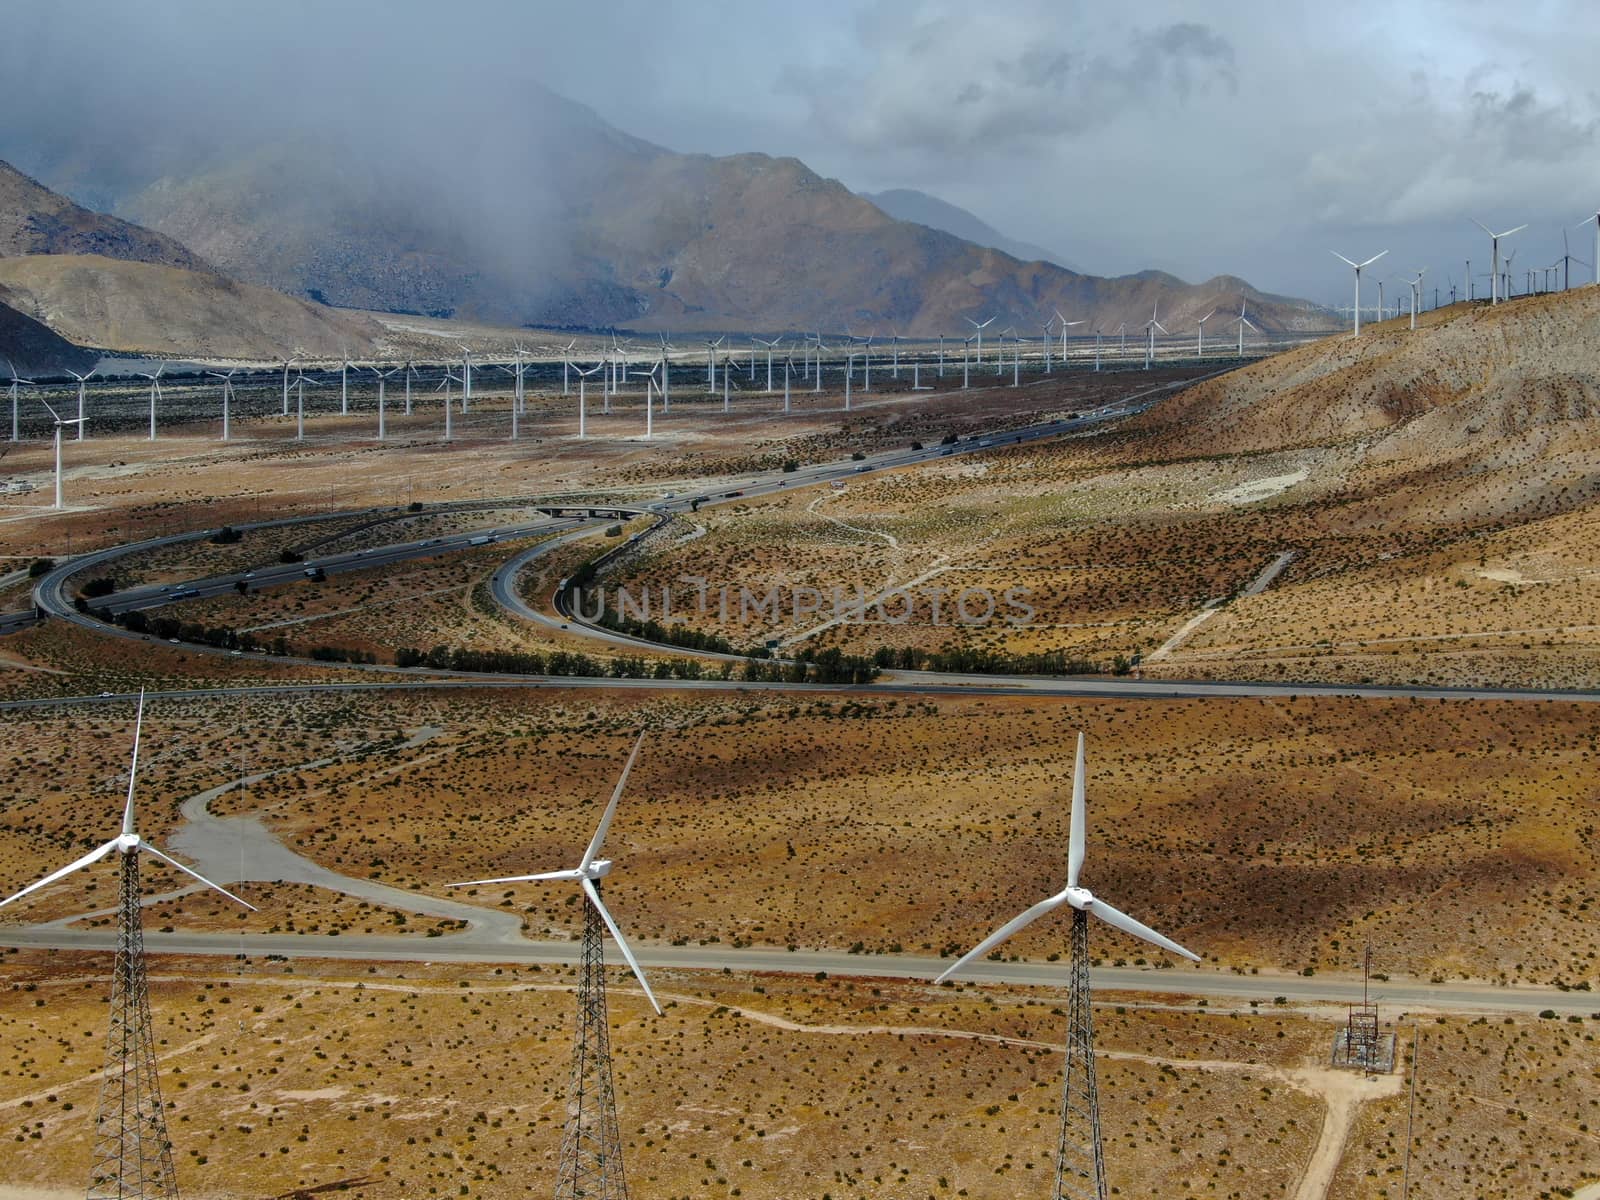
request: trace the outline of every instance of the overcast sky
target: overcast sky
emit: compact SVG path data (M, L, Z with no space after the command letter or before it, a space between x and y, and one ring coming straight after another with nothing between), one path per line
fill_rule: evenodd
M381 114L387 97L417 72L462 89L504 91L507 126L480 136L515 137L515 81L535 77L629 132L683 152L790 154L857 190L915 187L965 207L1009 235L1050 247L1096 274L1162 267L1193 281L1229 271L1268 289L1347 303L1349 273L1328 250L1361 259L1388 248L1387 275L1428 266L1430 283L1487 269L1488 245L1470 218L1501 228L1528 222L1515 265L1546 265L1561 254L1561 230L1600 208L1600 44L1592 2L1247 3L1200 6L1152 0L1122 8L1057 0L812 0L804 5L757 0L459 1L165 0L4 0L12 33L0 50L7 91L43 80L60 96L77 50L116 84L72 112L88 123L97 104L128 105L160 95L169 120L263 113L344 79L343 102ZM1592 259L1593 231L1572 233L1573 253Z

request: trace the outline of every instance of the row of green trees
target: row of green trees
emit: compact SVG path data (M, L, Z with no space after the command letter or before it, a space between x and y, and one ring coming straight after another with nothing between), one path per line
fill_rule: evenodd
M1094 660L1070 656L1063 649L1027 654L1009 654L973 648L938 651L928 651L913 647L882 647L874 652L871 660L878 668L977 674L1011 674L1072 675L1105 673L1106 666ZM1114 674L1126 674L1131 668L1130 661L1119 655L1110 668Z

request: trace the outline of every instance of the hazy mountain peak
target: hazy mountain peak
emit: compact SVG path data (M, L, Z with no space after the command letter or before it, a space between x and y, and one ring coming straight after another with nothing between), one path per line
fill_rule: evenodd
M865 192L859 193L895 219L909 221L942 231L975 244L999 250L1022 261L1046 261L1081 274L1081 270L1063 256L1042 247L1006 236L967 210L919 190L898 188L875 193Z

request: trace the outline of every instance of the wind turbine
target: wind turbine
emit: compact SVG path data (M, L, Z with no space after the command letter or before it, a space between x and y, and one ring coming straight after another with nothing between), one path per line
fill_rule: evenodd
M1593 268L1595 275L1594 284L1600 287L1600 210L1594 216L1586 218L1578 223L1574 228L1580 228L1593 222L1595 226L1595 243Z
M1243 358L1243 335L1246 326L1259 333L1259 327L1254 326L1245 315L1246 301L1242 295L1240 315L1234 322L1238 328L1238 342L1237 353L1238 357Z
M341 405L340 412L342 416L348 415L348 395L347 372L352 363L347 357L341 360Z
M378 421L377 440L386 440L386 406L385 402L387 378L400 371L402 367L394 367L385 372L374 366L367 368L376 376L378 385Z
M752 342L766 347L767 355L767 379L766 394L770 394L774 391L773 378L773 357L774 351L781 343L783 339L779 338L769 342L752 334ZM752 352L752 369L754 365L754 352Z
M578 436L581 440L587 437L586 426L586 384L587 378L601 370L606 363L603 357L595 366L586 371L580 368L574 368L579 376L579 425Z
M597 857L645 737L641 730L591 840L574 869L450 884L459 887L560 880L576 882L583 893L585 914L578 990L573 1062L567 1097L567 1116L560 1153L556 1191L557 1196L607 1198L627 1196L612 1076L603 950L604 932L608 930L657 1015L662 1011L641 968L602 899L599 883L612 869L613 861Z
M0 902L4 906L116 853L120 864L117 944L113 960L106 1065L95 1124L94 1153L88 1194L93 1197L177 1197L177 1190L171 1146L159 1087L143 940L138 855L142 851L153 855L211 889L255 912L254 907L144 840L135 830L134 797L144 697L141 689L125 806L118 836Z
M1491 284L1491 304L1497 304L1500 298L1499 291L1499 283L1500 263L1498 243L1501 238L1510 236L1527 228L1526 224L1496 234L1482 223L1473 218L1473 223L1491 237L1492 251Z
M453 440L452 405L452 394L450 390L450 385L458 380L446 366L441 382L434 390L444 390L444 415L445 419L443 439L447 444Z
M525 349L520 342L514 346L515 358L514 365L510 367L502 366L501 370L513 375L514 379L513 412L513 440L517 435L517 418L525 409L524 364Z
M715 350L719 348L724 339L725 335L717 337L714 341L705 339L704 343L707 348L708 360L708 392L714 394L716 385Z
M290 388L289 375L290 368L296 360L295 356L283 359L282 382L282 415L287 417L289 409L289 392Z
M230 421L231 405L234 395L231 379L238 368L234 367L224 374L212 371L205 372L208 376L221 379L223 383L222 416L222 431L221 440L230 440L231 433Z
M1358 264L1336 252L1330 251L1334 256L1353 268L1355 273L1354 320L1353 336L1358 338L1360 331L1360 285L1362 269L1370 265L1387 254L1387 249Z
M965 391L970 388L970 372L972 345L975 335L970 335L963 340L963 381L962 387Z
M29 386L36 386L33 380L19 378L14 365L8 358L7 365L11 375L10 387L11 413L11 441L17 443L20 439L19 408L19 387L24 385Z
M1567 231L1563 229L1563 255L1556 264L1562 268L1562 291L1568 290L1570 286L1570 263L1576 261L1585 266L1589 265L1571 255ZM1600 231L1600 216L1596 216L1597 231Z
M1065 368L1067 361L1067 338L1066 331L1068 327L1084 324L1086 320L1067 321L1058 309L1053 311L1055 317L1061 324L1061 362Z
M514 366L499 364L497 369L513 377L514 383L510 410L511 426L510 439L514 441L519 438L519 421L521 406L521 363L519 354L518 360Z
M1145 326L1147 337L1147 349L1145 369L1150 369L1153 361L1155 350L1155 336L1157 329L1164 335L1169 332L1157 320L1158 300L1153 306L1152 318Z
M571 352L575 345L577 339L573 338L563 350L563 383L562 396L569 395L569 378L572 367Z
M822 389L822 354L826 349L819 331L815 338L816 355L813 393L819 395Z
M79 425L80 429L85 418L81 417L74 419L63 420L49 404L41 399L42 403L50 413L54 423L54 464L55 468L54 487L54 508L59 510L63 507L62 490L62 428L67 425Z
M976 351L976 358L980 365L982 361L981 355L982 345L982 330L992 323L996 318L998 314L981 323L971 318L964 318L970 324L974 326L977 344Z
M1511 282L1512 278L1511 265L1518 251L1513 250L1507 257L1503 265L1504 272L1502 278L1503 285L1502 296L1507 299L1511 298L1512 293Z
M667 342L665 335L658 335L660 341L662 372L660 384L660 390L662 401L662 410L664 414L670 413L670 376L671 364L670 355L676 348Z
M731 372L733 365L733 357L730 350L724 357L722 373L722 387L723 413L731 412L730 399L730 388L738 385L731 385Z
M1205 321L1215 314L1215 308L1197 320L1197 357L1203 357L1203 326Z
M794 366L791 353L785 355L784 366L784 401L783 412L787 415L791 410L791 377L793 373Z
M643 376L646 380L645 406L646 418L645 440L651 440L653 436L652 388L655 384L656 371L665 372L665 358L663 357L650 367L649 371L635 372L634 374Z
M892 378L897 381L899 378L899 343L902 339L900 335L896 332L891 335L892 363Z
M1426 272L1426 268L1419 268L1415 277L1407 282L1411 293L1410 330L1414 331L1416 327L1416 318L1420 300L1420 287L1421 281Z
M462 410L464 415L470 411L470 403L472 388L472 369L470 348L463 344L458 344L462 352L462 364L463 372L461 378L463 388L462 399Z
M404 400L405 406L404 411L406 416L412 416L412 378L418 372L409 358L405 363L403 376L404 386Z
M1197 962L1199 956L1094 896L1077 883L1085 855L1085 741L1081 731L1078 736L1072 795L1065 889L1033 906L989 936L937 976L937 984L991 951L1036 919L1067 904L1073 911L1068 975L1069 979L1068 1027L1063 1097L1054 1196L1107 1196L1107 1189L1098 1104L1092 1021L1088 927L1091 914L1122 931Z
M304 389L308 382L303 370L297 374L296 382L297 402L296 412L297 422L296 441L304 441ZM318 381L310 381L311 386L322 386Z
M69 369L66 372L78 381L77 397L78 401L78 417L76 422L78 428L75 440L80 441L84 439L84 429L86 421L85 406L85 387L87 379L92 376L97 368L92 368L88 373L80 374Z
M157 405L162 393L159 381L165 369L166 362L162 361L156 373L148 373L136 372L139 376L150 381L151 385L149 399L149 429L148 440L156 440ZM15 391L15 385L13 385L13 396Z
M753 332L750 336L750 381L755 382L755 346L766 346L766 395L773 395L773 350L777 349L782 342L782 338L777 338L772 341L768 341L764 338L757 338Z

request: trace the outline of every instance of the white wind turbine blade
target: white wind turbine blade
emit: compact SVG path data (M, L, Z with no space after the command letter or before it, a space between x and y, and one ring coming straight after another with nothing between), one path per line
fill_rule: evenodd
M446 887L462 887L567 879L579 879L583 876L580 871L573 869L565 869L556 871L507 877L502 877L447 883Z
M252 911L258 911L255 906L246 901L163 852L147 841L140 841L139 848L149 852L192 877L211 889L220 893Z
M1473 218L1468 218L1476 225L1492 238L1496 236L1487 226Z
M1199 956L1111 906L1099 898L1094 898L1087 906L1087 910L1118 929L1196 962L1202 961Z
M640 966L622 935L616 923L602 901L593 881L586 877L581 880L581 885L586 895L603 919L613 938L643 989L657 1015L661 1015L662 1011L650 987Z
M1527 222L1525 224L1519 226L1494 236L1502 237L1506 237L1529 228Z
M1375 262L1386 255L1388 251L1384 250L1358 265L1363 268Z
M981 957L1038 918L1067 903L1067 894L1063 892L1038 903L1002 927L960 958L937 977L934 982L940 983L970 962Z
M92 864L104 858L118 847L119 839L113 839L64 867L41 879L0 902L1 908L64 877L81 868Z
M1342 255L1337 252L1330 251L1331 254L1353 268L1357 268L1358 264Z
M1076 888L1085 853L1086 822L1085 805L1085 735L1079 731L1074 770L1070 820L1067 883L1068 888Z
M645 731L640 730L634 742L634 749L630 750L626 763L622 763L622 774L611 793L611 803L605 806L605 812L595 830L595 835L589 841L589 850L584 851L584 857L578 865L578 870L586 870L590 863L595 861L595 854L600 853L600 843L605 842L606 830L611 830L611 818L616 815L616 802L622 798L622 789L627 786L627 772L634 770L634 761L638 756L638 747L645 745Z
M41 397L40 403L45 407L52 417L56 424L62 424L59 414L45 401Z
M126 837L134 834L133 805L144 702L144 689L140 688L130 771L121 833Z

